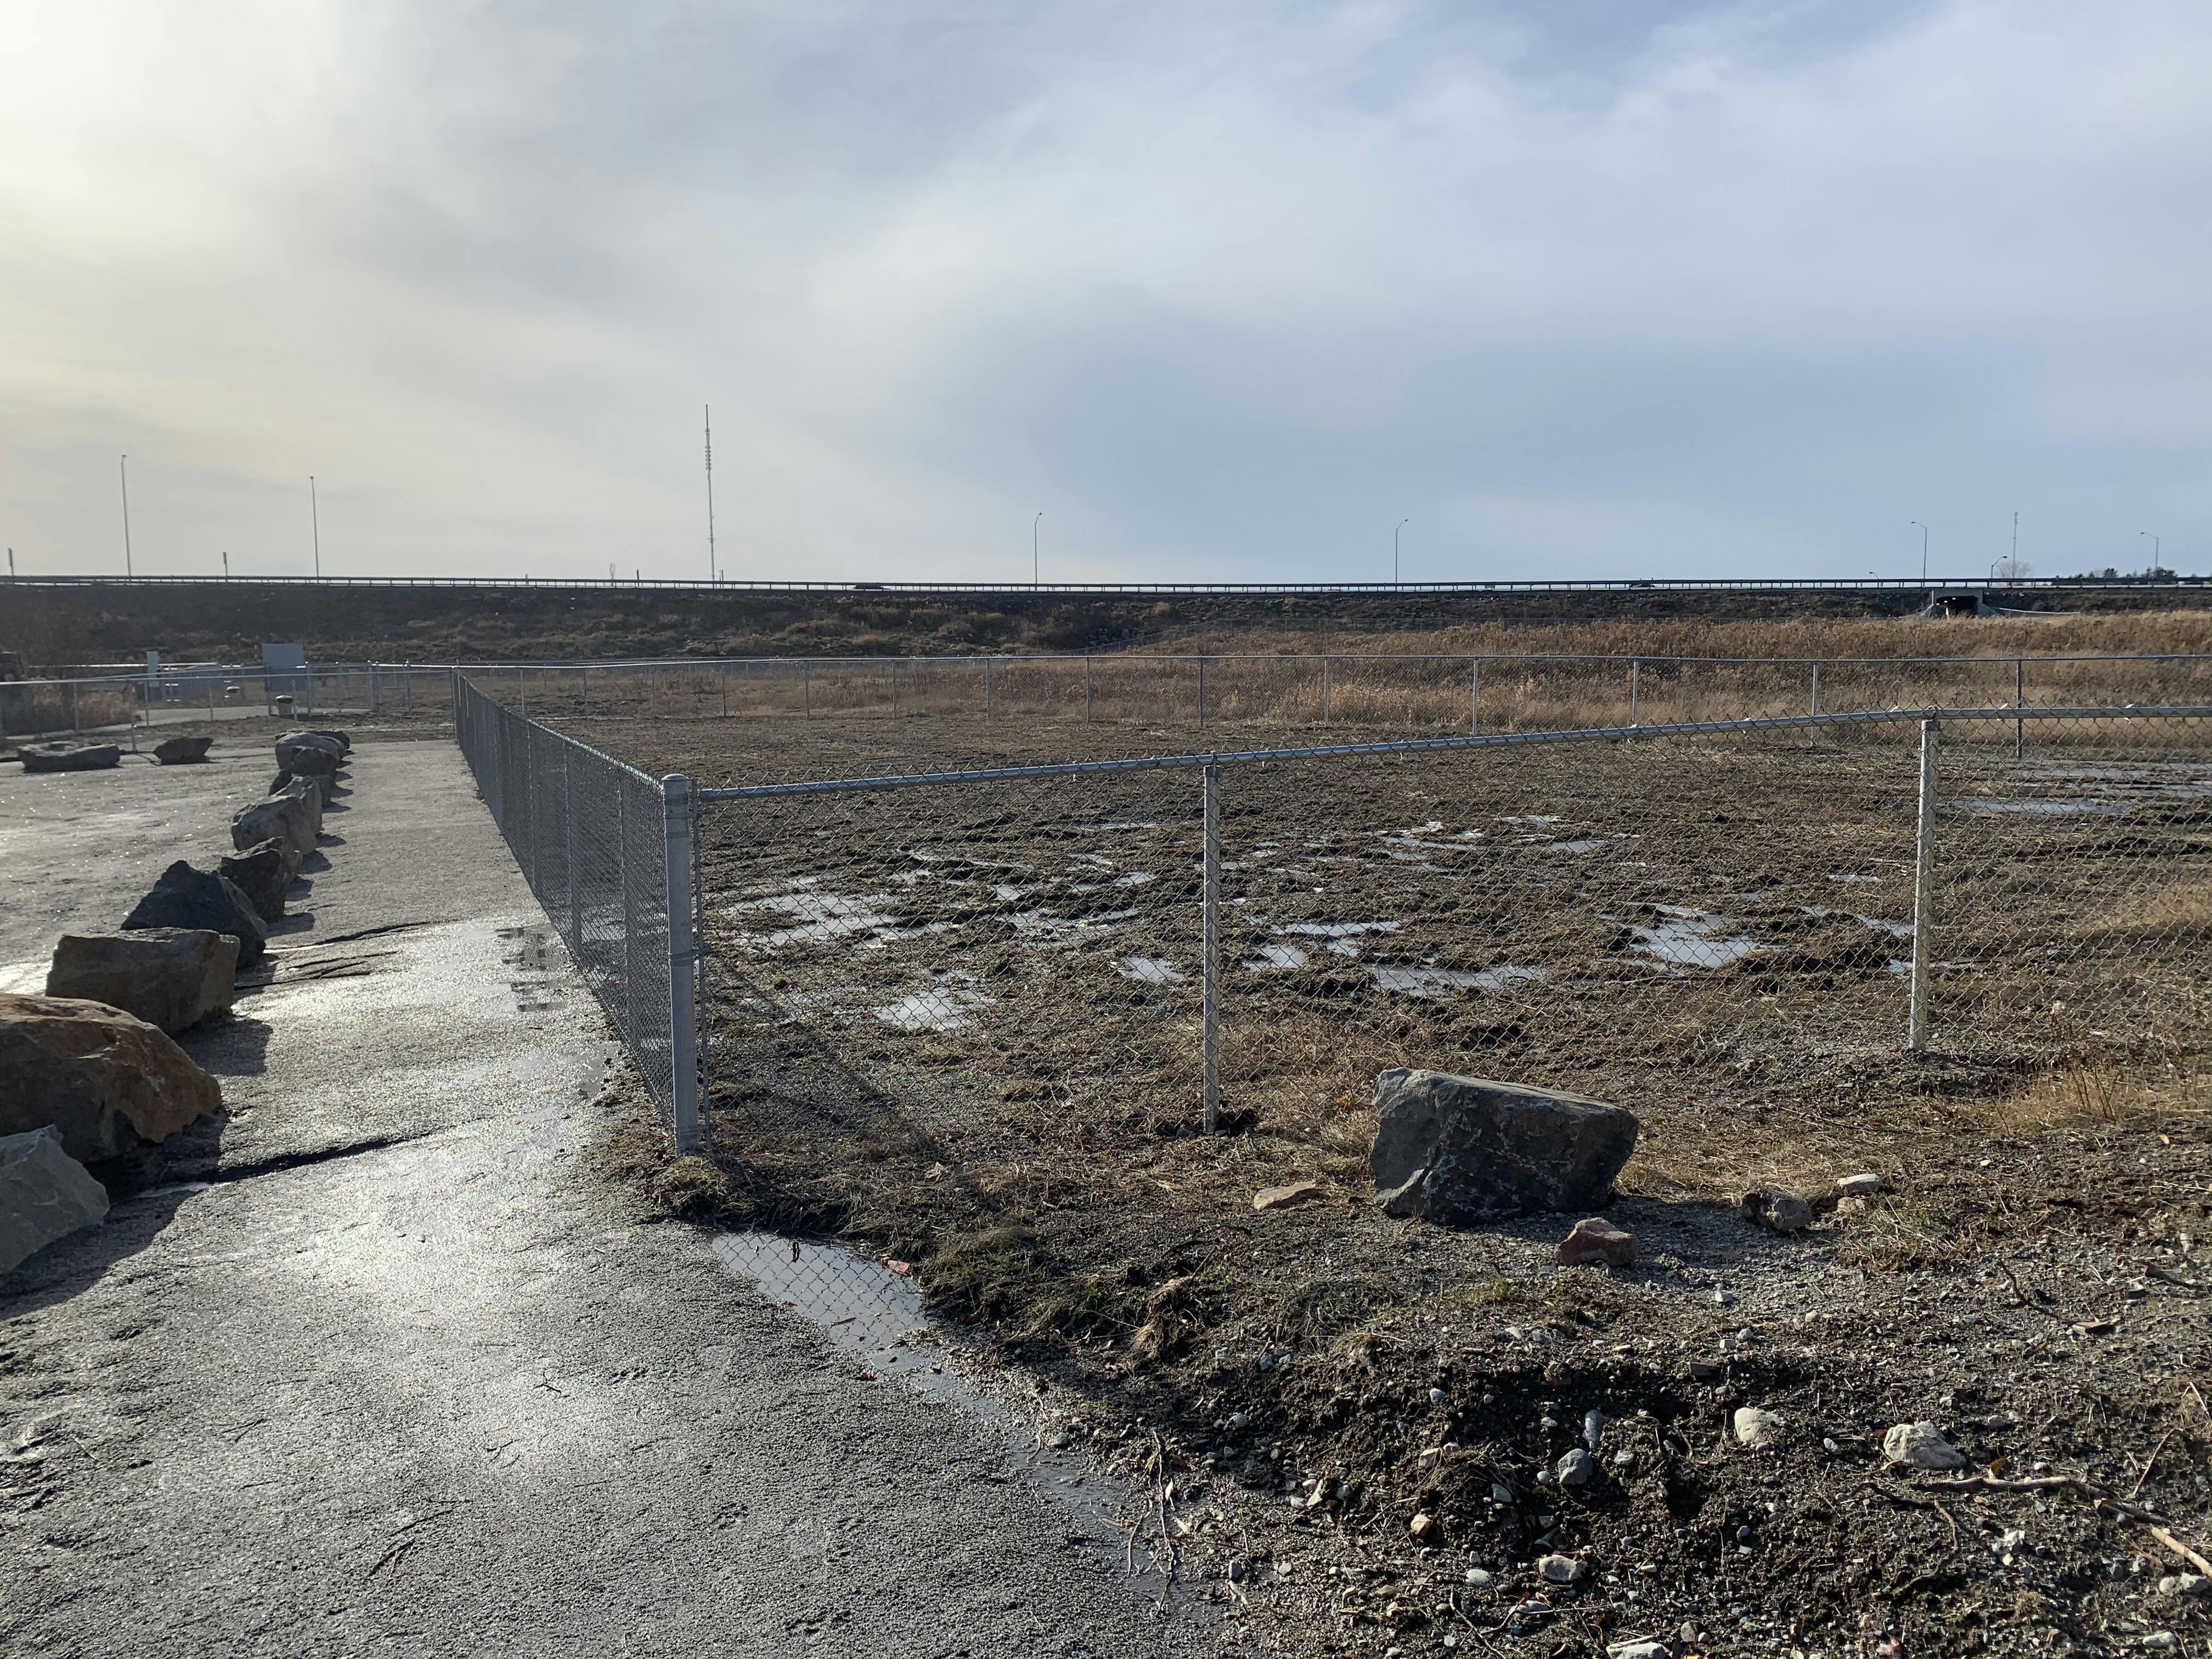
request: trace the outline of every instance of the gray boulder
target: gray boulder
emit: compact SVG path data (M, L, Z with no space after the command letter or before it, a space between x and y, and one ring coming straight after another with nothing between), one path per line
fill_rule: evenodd
M234 848L240 853L271 838L283 842L302 857L313 849L322 813L319 790L295 782L272 796L234 813L232 822Z
M201 929L158 928L94 937L64 934L58 942L46 983L47 996L93 1000L129 1012L172 1035L232 1006L240 945L231 935Z
M222 1104L219 1085L165 1034L133 1016L95 1001L0 993L0 1135L54 1127L71 1157L88 1164L134 1152L147 1142L158 1143Z
M200 929L229 935L238 941L237 967L249 967L265 956L265 930L251 901L234 884L217 874L197 870L181 860L166 869L154 888L124 920L125 931L164 928Z
M110 1206L106 1188L66 1152L61 1135L50 1126L27 1133L0 1136L0 1273L9 1272L46 1245L104 1219Z
M326 728L316 728L310 731L309 735L333 740L338 744L342 753L349 755L350 746L349 735L343 730Z
M158 764L168 765L204 763L214 740L211 736L185 736L168 738L156 744L153 752Z
M287 894L297 876L302 854L285 841L271 839L218 861L216 872L243 892L258 916L265 922L274 922L283 916Z
M118 745L109 744L55 743L23 744L17 751L26 773L48 773L112 769L118 765L121 750Z
M347 747L337 736L314 732L294 731L278 738L274 746L278 766L291 771L318 774L335 772L343 762Z
M1394 1068L1378 1075L1376 1099L1381 1119L1370 1166L1387 1213L1454 1225L1478 1224L1540 1211L1598 1209L1611 1200L1614 1180L1635 1147L1640 1125L1632 1112L1603 1102L1536 1087L1412 1068Z
M267 792L271 796L283 793L296 783L311 788L319 808L327 808L337 781L333 775L310 775L280 769L274 776Z

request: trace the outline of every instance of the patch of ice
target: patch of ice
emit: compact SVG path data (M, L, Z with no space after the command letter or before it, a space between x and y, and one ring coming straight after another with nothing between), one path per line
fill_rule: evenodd
M1293 969L1304 967L1310 959L1304 951L1294 945L1272 944L1261 945L1256 957L1244 960L1241 965L1247 969L1261 970L1274 969Z
M1168 960L1138 957L1123 957L1115 962L1116 971L1123 976L1142 983L1164 985L1182 983L1186 979L1186 975Z
M1729 918L1684 907L1660 906L1656 908L1665 920L1653 927L1632 927L1636 939L1634 948L1670 965L1720 968L1755 952L1761 948L1757 941L1740 936L1723 936L1723 930L1730 925Z

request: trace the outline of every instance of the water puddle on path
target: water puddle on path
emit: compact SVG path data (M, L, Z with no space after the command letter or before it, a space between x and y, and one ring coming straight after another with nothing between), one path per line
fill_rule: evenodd
M984 1425L1001 1437L1006 1455L1034 1487L1085 1528L1082 1534L1102 1562L1124 1563L1129 1493L1122 1483L1103 1474L1066 1442L1066 1418L1047 1407L1043 1398L1019 1402L1020 1382L996 1378L987 1357L956 1332L930 1318L911 1277L841 1245L797 1240L770 1233L718 1235L712 1247L727 1272L816 1327L873 1379L892 1379Z

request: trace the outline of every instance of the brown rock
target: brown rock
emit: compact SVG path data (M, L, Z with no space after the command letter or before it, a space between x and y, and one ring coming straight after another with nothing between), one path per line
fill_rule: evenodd
M1433 1541L1438 1534L1438 1524L1433 1516L1425 1510L1415 1514L1409 1523L1409 1533L1415 1540L1422 1542Z
M1563 1265L1601 1265L1615 1267L1632 1267L1637 1260L1637 1249L1632 1235L1602 1218L1589 1218L1577 1222L1559 1248L1559 1259Z
M1802 1231L1811 1225L1814 1218L1810 1206L1803 1199L1779 1188L1762 1186L1744 1194L1739 1202L1740 1212L1745 1219L1778 1233L1791 1234Z
M1292 1206L1318 1195L1324 1190L1322 1182L1314 1179L1305 1179L1284 1186L1262 1189L1254 1195L1251 1206L1257 1212Z
M157 763L162 766L204 763L214 739L211 736L179 736L163 740L156 744L153 751Z
M219 859L216 873L236 886L246 897L257 915L265 922L275 922L283 916L286 896L297 876L301 855L289 842L271 838L235 855Z
M237 939L211 931L164 927L96 936L64 935L58 943L45 988L49 997L92 1000L128 1012L167 1032L177 1033L233 1005L239 947Z
M144 1142L158 1142L222 1105L220 1089L170 1038L149 1024L101 1003L72 999L0 994L0 1134L25 1133L51 1125L59 1132L69 1155L85 1164L120 1155Z

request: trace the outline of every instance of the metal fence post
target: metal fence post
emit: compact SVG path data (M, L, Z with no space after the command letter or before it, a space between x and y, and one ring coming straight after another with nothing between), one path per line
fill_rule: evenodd
M1936 799L1937 720L1928 719L1922 721L1913 903L1913 945L1910 974L1908 1048L1916 1054L1926 1048L1929 1033L1928 974L1931 954L1933 873Z
M696 1044L696 953L693 942L693 798L691 780L682 775L671 775L661 779L664 832L668 963L672 1122L675 1149L679 1156L698 1152L702 1146Z
M811 662L803 665L803 718L811 719Z
M1640 659L1632 659L1630 685L1630 721L1632 725L1638 723L1638 717L1640 702Z
M1480 733L1479 708L1480 657L1472 659L1470 673L1470 735L1476 735Z
M586 664L580 670L580 712L581 716L587 717L589 713L588 695L588 684L589 665Z
M984 661L985 713L988 719L994 714L992 660L987 657Z
M728 678L726 664L719 668L721 717L726 719L729 715L728 696Z
M890 664L891 702L891 714L896 719L899 713L898 659L894 657Z
M1331 679L1329 658L1324 654L1322 659L1322 723L1325 729L1331 723Z
M1210 761L1202 769L1203 814L1201 960L1202 988L1202 1106L1204 1131L1210 1135L1219 1132L1218 1035L1220 958L1219 940L1219 878L1220 874L1218 768Z
M517 676L519 706L518 711L524 718L527 719L527 698L526 670L522 665L517 665Z
M2024 708L2024 659L2015 659L2015 682L2014 708L2019 709ZM2024 718L2015 717L2015 759L2022 758L2024 751Z
M1811 697L1809 713L1814 715L1820 714L1820 663L1815 660L1811 666Z
M73 732L81 731L77 685L71 680L67 685L70 717L70 726Z
M1202 731L1206 718L1206 659L1203 654L1197 659L1197 726Z
M1092 663L1091 655L1086 652L1084 661L1085 717L1086 725L1092 720Z

